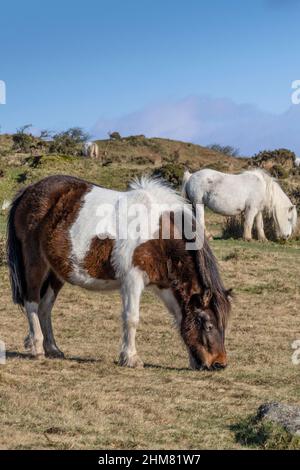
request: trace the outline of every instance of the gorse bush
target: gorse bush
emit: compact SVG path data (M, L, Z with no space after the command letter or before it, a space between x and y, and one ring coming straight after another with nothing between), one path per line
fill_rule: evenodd
M89 139L89 135L80 128L78 127L74 127L62 132L58 133L53 136L53 140L50 142L49 153L63 154L75 156L78 156L82 154L83 148L84 143Z
M35 138L31 133L25 132L27 131L32 127L31 124L27 124L29 125L25 125L18 129L16 133L12 135L13 143L13 150L28 153L31 151L32 147L35 143Z
M112 140L121 140L122 138L119 132L115 131L110 133L109 134L109 138Z
M279 167L279 166L290 169L294 167L296 158L295 153L287 149L281 148L282 149L269 150L265 150L258 153L253 156L250 163L254 166L269 169L275 166Z
M239 215L230 217L226 217L222 227L222 235L221 235L223 239L228 239L232 238L235 239L239 239L243 238L244 227L244 223L245 219L243 214ZM264 231L266 236L268 240L276 241L276 232L274 224L273 218L267 214L264 214ZM258 238L257 237L255 222L252 231L254 238Z
M224 154L228 156L237 157L239 154L239 149L229 145L224 146L217 144L211 144L206 147L217 152L223 153Z
M279 164L275 164L270 168L270 172L271 176L276 177L274 178L284 179L288 177L289 175L289 171L283 165Z
M152 176L156 176L161 177L167 181L171 184L178 188L181 186L183 176L185 168L186 167L182 164L174 163L168 163L159 168L155 169Z

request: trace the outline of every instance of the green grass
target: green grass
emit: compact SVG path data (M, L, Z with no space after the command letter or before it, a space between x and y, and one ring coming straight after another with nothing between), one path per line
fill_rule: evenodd
M258 421L256 416L250 416L242 419L229 427L234 432L236 441L245 446L251 448L259 448L265 450L300 450L300 437L289 433L281 426L268 421Z

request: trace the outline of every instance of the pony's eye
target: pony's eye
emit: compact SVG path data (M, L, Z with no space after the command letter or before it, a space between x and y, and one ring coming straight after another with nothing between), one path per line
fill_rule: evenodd
M208 322L205 323L205 329L207 332L211 332L212 331L214 326L213 325L212 323L208 321Z

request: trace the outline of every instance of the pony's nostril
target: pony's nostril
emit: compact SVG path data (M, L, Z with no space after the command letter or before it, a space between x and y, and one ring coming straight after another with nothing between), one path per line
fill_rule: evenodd
M226 367L226 364L222 364L218 362L217 362L213 364L213 368L219 370L217 369L222 369Z

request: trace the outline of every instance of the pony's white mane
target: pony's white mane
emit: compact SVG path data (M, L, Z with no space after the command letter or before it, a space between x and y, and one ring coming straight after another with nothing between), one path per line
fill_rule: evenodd
M182 206L187 204L187 201L177 193L174 189L170 187L166 181L162 179L157 177L146 176L142 176L139 178L134 178L129 185L129 188L134 191L142 191L150 197L153 203L155 199L155 201L160 204L173 205L180 205ZM138 199L138 193L137 196Z
M268 212L272 213L276 205L279 201L278 200L279 196L285 195L280 186L267 172L261 169L256 169L245 172L255 174L265 185L266 190L265 197L265 207Z
M185 215L193 220L194 218L192 206L163 180L162 179L148 176L144 176L136 178L130 183L129 188L130 189L127 193L123 193L127 200L128 206L136 204L142 204L149 212L154 206L155 222L153 233L149 233L146 239L142 238L135 239L131 238L123 239L119 239L115 241L115 246L112 257L112 262L116 271L117 276L120 277L127 273L131 266L133 253L136 247L147 240L154 238L159 228L160 217L164 212L176 210L177 211L184 211Z

